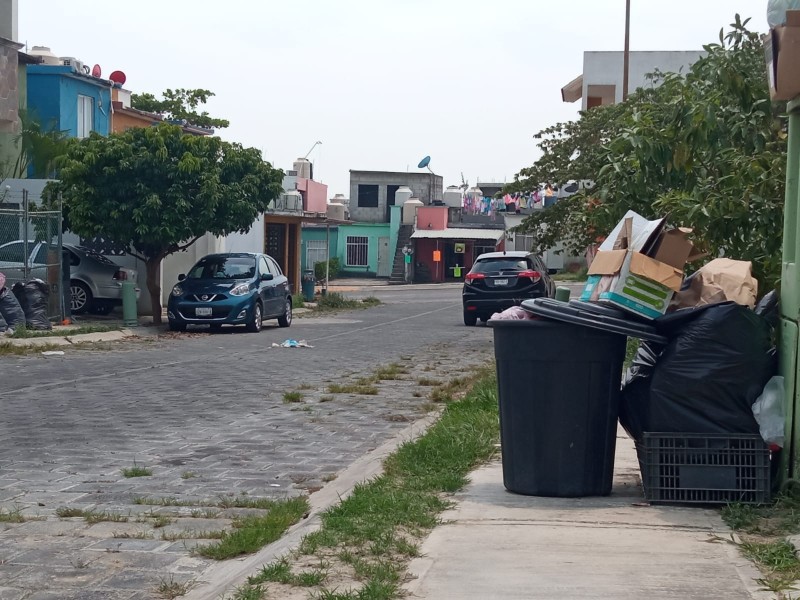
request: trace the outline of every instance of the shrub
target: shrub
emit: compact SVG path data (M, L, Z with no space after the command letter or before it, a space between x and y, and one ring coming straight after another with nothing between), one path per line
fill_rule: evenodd
M338 275L341 269L340 261L338 257L331 257L329 260L329 271L328 276L329 280L335 279ZM325 261L321 261L314 264L314 270L316 281L325 281Z

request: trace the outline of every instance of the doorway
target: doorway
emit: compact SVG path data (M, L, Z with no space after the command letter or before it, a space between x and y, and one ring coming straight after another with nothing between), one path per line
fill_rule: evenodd
M378 237L378 256L377 277L390 277L389 237Z

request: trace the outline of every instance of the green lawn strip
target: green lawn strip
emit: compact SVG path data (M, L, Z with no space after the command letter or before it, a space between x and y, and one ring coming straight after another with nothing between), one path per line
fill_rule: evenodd
M326 312L347 309L351 309L366 308L379 305L382 302L377 298L373 296L366 297L360 300L350 299L345 297L341 294L336 292L331 292L321 297L314 310L317 312Z
M89 325L78 327L65 329L43 330L29 330L25 328L15 329L13 334L9 337L12 339L23 339L45 337L68 337L81 334L96 333L115 331L119 330L119 327L102 325Z
M265 515L251 515L234 519L232 525L234 529L224 534L219 541L206 545L197 546L194 550L195 554L218 560L223 560L255 552L264 546L280 538L289 527L300 520L309 510L308 498L304 496L285 500L272 501Z
M0 356L24 356L29 354L40 353L45 351L58 350L63 350L65 346L49 343L40 343L35 346L21 345L13 344L10 342L4 341L0 341Z
M778 594L780 598L784 598L783 592L796 589L796 582L800 580L800 560L797 556L797 550L792 543L787 540L785 536L800 532L800 497L792 494L780 494L772 504L764 506L757 506L734 503L725 506L721 513L726 524L738 533L740 540L739 547L743 554L757 565L763 576L758 582L763 588Z
M339 504L321 514L321 529L304 537L295 556L300 562L303 556L316 557L321 563L336 562L350 568L358 585L358 590L327 589L324 584L327 568L294 573L286 557L265 566L260 572L249 578L248 584L234 591L233 600L246 600L250 598L271 597L267 584L299 586L303 580L315 587L310 597L319 599L384 600L402 597L401 585L409 560L418 554L418 543L439 521L439 514L451 505L449 496L467 484L469 472L492 456L499 435L495 376L487 371L481 373L476 383L463 399L447 403L439 420L420 438L404 444L384 462L384 474L355 486L352 494Z

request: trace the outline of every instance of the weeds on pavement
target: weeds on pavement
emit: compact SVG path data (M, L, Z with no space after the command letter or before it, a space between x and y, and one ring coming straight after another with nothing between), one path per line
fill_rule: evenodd
M121 472L124 477L129 478L151 476L153 473L151 469L137 465L135 461L133 467L127 468L122 468Z

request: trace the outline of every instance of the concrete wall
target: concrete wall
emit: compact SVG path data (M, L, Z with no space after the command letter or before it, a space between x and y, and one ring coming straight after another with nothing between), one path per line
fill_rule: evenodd
M373 277L377 275L378 267L378 238L385 237L390 237L390 227L388 223L380 224L373 224L361 223L363 224L343 225L339 226L336 254L339 258L343 273L351 275L360 275ZM353 236L368 237L367 266L359 266L347 265L347 238Z
M387 185L408 186L413 192L412 196L417 198L425 204L430 204L429 199L431 195L431 183L433 183L433 200L443 200L443 178L426 172L414 173L374 171L360 171L350 170L350 201L349 208L351 219L358 222L377 223L385 223L389 221L389 211L387 211ZM378 185L378 207L358 207L358 185Z
M601 104L617 103L622 102L623 64L623 51L588 51L584 53L582 109L587 110L588 97L600 95L606 99ZM657 69L663 72L686 72L690 66L706 53L699 50L694 51L639 51L630 53L629 68L629 94L638 88L653 85L645 76Z
M304 210L308 212L323 213L327 213L328 185L308 179L302 178L297 178L297 190L300 191L304 199Z
M18 0L0 0L0 37L14 41L18 41L18 18L19 14L18 7Z
M21 105L21 99L24 99L24 85L25 67L18 64L17 44L12 43L7 40L0 38L0 177L10 174L9 170L13 165L19 153L19 149L14 139L19 132L20 126L18 111L20 107L24 107L24 100Z
M448 218L448 207L444 206L424 206L417 209L417 219L416 228L420 229L443 230L447 228Z
M248 232L243 234L235 233L226 236L224 242L224 252L251 252L260 253L264 252L265 246L264 234L265 230L264 225L264 217L262 213L255 221Z
M78 75L73 73L69 66L31 65L27 69L28 89L28 102L29 108L45 127L52 126L67 132L70 137L77 137L78 111L78 96L82 95L94 98L93 109L93 130L103 135L108 135L110 131L111 99L110 87L102 80Z
M302 227L301 255L301 267L303 270L308 269L314 269L313 265L307 263L307 242L312 240L315 241L324 241L326 238L326 231L325 227ZM337 225L330 227L330 234L328 252L328 257L337 257L339 233Z

